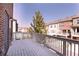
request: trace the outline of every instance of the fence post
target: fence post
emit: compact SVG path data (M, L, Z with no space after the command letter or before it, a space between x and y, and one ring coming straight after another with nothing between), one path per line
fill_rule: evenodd
M66 42L67 41L63 40L63 55L66 56Z

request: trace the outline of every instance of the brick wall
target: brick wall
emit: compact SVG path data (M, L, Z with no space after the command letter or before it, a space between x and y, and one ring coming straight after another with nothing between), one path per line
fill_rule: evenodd
M5 55L9 47L10 40L11 38L11 33L13 33L9 30L11 30L11 26L9 29L9 22L10 20L9 19L13 17L13 6L12 8L13 4L0 4L0 55Z
M3 25L2 14L2 10L3 8L1 4L0 6L0 54L2 54L2 46L3 40L2 42L3 38L3 28L2 30Z

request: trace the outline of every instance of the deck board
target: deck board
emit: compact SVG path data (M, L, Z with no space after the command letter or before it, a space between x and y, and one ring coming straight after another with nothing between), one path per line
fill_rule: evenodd
M58 56L58 54L57 54L53 51L52 51L46 47L41 45L40 44L35 42L31 40L16 40L12 42L12 44L9 49L7 53L7 56Z

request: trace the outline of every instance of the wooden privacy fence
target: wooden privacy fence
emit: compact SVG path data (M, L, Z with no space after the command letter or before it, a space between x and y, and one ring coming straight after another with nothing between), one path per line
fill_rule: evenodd
M36 38L34 39L38 40L36 41L40 43L40 42L49 48L50 48L56 52L60 55L67 56L79 56L79 40L73 40L65 38L58 37L46 35L34 33L33 34Z

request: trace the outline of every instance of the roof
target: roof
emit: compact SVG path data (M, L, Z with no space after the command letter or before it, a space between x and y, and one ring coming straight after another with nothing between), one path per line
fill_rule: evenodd
M61 19L54 20L47 23L46 24L47 26L53 24L55 24L56 22L56 24L61 22L70 21L74 19L75 18L79 18L79 15L75 15L73 16L72 16Z

